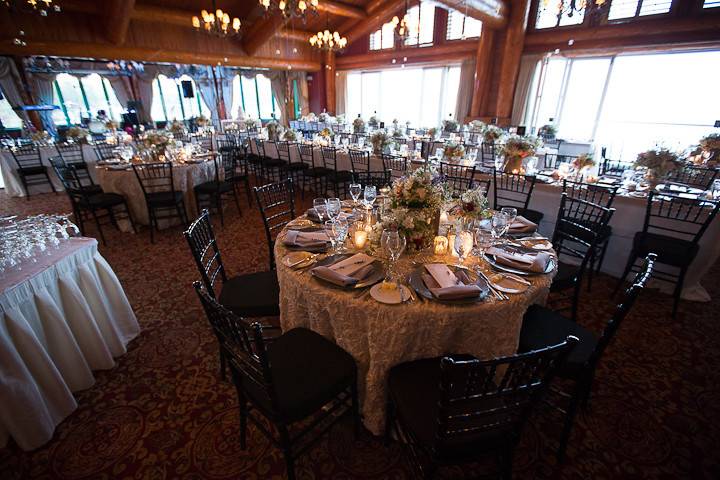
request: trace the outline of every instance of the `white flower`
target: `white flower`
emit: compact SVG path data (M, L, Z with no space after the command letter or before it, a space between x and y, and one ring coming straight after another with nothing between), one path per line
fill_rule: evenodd
M420 200L424 200L426 196L427 192L425 188L418 188L416 191L416 193L418 197Z
M404 228L411 229L414 227L414 223L413 218L408 216L403 220L402 225Z

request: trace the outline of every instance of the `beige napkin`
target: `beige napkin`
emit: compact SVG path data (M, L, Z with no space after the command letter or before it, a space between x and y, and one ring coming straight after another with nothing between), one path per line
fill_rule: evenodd
M345 287L354 285L368 276L374 269L372 263L374 259L368 255L360 253L329 266L320 266L312 269L313 274L318 277L333 284Z
M330 240L325 232L304 232L293 230L288 230L283 240L284 246L307 248L312 248L325 247Z
M477 297L481 292L480 286L473 284L467 284L471 281L462 270L458 270L454 275L445 264L429 264L425 266L429 274L422 274L422 278L426 286L435 297L442 300L452 300ZM434 276L437 275L440 282Z
M522 216L518 215L513 222L509 227L508 233L513 234L528 233L532 233L537 229L537 225L529 220Z
M517 253L505 250L501 248L492 247L487 250L487 254L493 255L498 263L516 269L536 273L545 273L548 264L552 257L549 253L545 252Z

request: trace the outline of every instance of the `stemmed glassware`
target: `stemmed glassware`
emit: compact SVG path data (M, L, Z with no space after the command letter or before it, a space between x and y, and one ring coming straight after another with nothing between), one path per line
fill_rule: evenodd
M492 230L492 234L494 238L498 241L506 234L509 228L508 218L504 213L500 212L496 212L493 216L491 222Z
M328 218L333 221L337 218L341 211L341 202L339 198L329 198L326 204Z
M364 189L364 203L367 210L371 209L374 202L377 196L377 190L375 186L371 185L366 185Z
M381 246L383 250L387 254L389 261L389 265L386 277L387 280L392 279L392 273L394 265L406 247L406 239L399 231L392 229L384 229L381 235Z
M454 248L458 255L458 266L462 266L465 260L472 250L473 249L474 241L473 233L467 230L459 230L456 234L454 241Z
M327 199L323 198L317 198L313 200L313 208L318 217L319 221L323 222L325 218L329 219L328 210L328 204Z
M494 242L494 238L492 232L484 228L480 227L480 228L475 229L474 234L475 246L475 250L474 254L479 257L482 257L487 249L492 246Z
M510 228L510 227L514 222L517 216L517 209L513 207L505 207L501 208L500 212L505 215L507 219L508 229Z
M341 253L344 249L344 243L348 233L349 229L349 223L347 219L341 218L336 218L332 221L332 230L335 241L335 253Z
M354 205L357 205L358 201L359 198L362 191L362 187L361 184L357 183L351 183L349 186L349 192L353 200Z
M336 235L336 231L334 227L334 223L331 219L324 222L323 227L325 233L328 237L330 241L332 250L335 253L337 253L336 245L337 239Z

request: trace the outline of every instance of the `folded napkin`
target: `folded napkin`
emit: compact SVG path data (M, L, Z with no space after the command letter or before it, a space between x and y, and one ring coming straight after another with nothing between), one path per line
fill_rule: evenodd
M512 234L531 233L537 229L537 225L529 220L522 216L518 215L513 222L509 227L508 233Z
M374 269L372 263L374 259L368 255L360 253L329 266L319 266L312 269L312 273L316 276L324 280L339 286L345 287L354 285L367 277Z
M536 273L544 273L552 257L548 252L531 252L525 253L509 251L501 248L492 247L487 250L487 254L493 255L498 263L516 269Z
M425 266L429 274L422 274L421 277L429 291L437 298L443 300L453 300L476 297L482 292L478 285L470 283L470 280L463 270L459 270L454 274L445 264L429 264Z
M290 247L313 248L325 247L330 240L325 232L303 232L295 230L288 230L283 240L283 244Z

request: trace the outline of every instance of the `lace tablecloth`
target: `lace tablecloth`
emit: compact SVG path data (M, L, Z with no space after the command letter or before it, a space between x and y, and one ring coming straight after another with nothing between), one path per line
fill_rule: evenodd
M358 364L359 390L364 424L372 433L379 435L384 430L387 375L391 367L403 362L453 353L472 354L481 359L516 353L523 315L530 304L545 302L554 274L528 277L533 285L522 294L510 295L509 301L498 301L490 297L481 303L469 305L451 305L417 301L393 306L378 303L368 295L363 298L356 298L356 293L333 288L317 280L306 270L295 271L286 267L280 261L287 251L279 240L275 248L280 289L280 320L283 331L298 327L308 328L332 340L352 355ZM397 270L402 279L414 267L413 261L419 259L405 253L398 263ZM451 258L426 255L422 262L454 262ZM485 268L485 264L476 259L468 259L465 264L480 263Z
M122 194L127 202L134 220L137 224L150 225L147 208L142 190L138 180L133 170L114 170L104 167L96 167L96 174L98 182L105 192ZM215 168L213 160L208 160L201 163L189 164L177 164L173 166L173 179L175 190L183 192L186 210L190 221L198 215L195 201L194 186L215 179ZM125 221L119 221L120 227L123 231L130 231L130 224ZM169 220L165 219L160 222L161 229L168 224Z
M71 392L87 389L94 384L93 370L114 368L114 358L126 353L126 346L140 331L136 318L121 286L112 269L98 252L96 239L74 238L63 243L49 255L38 257L37 263L25 264L20 271L12 272L0 278L0 422L0 449L12 437L22 449L31 450L39 447L52 438L55 427L78 406Z

